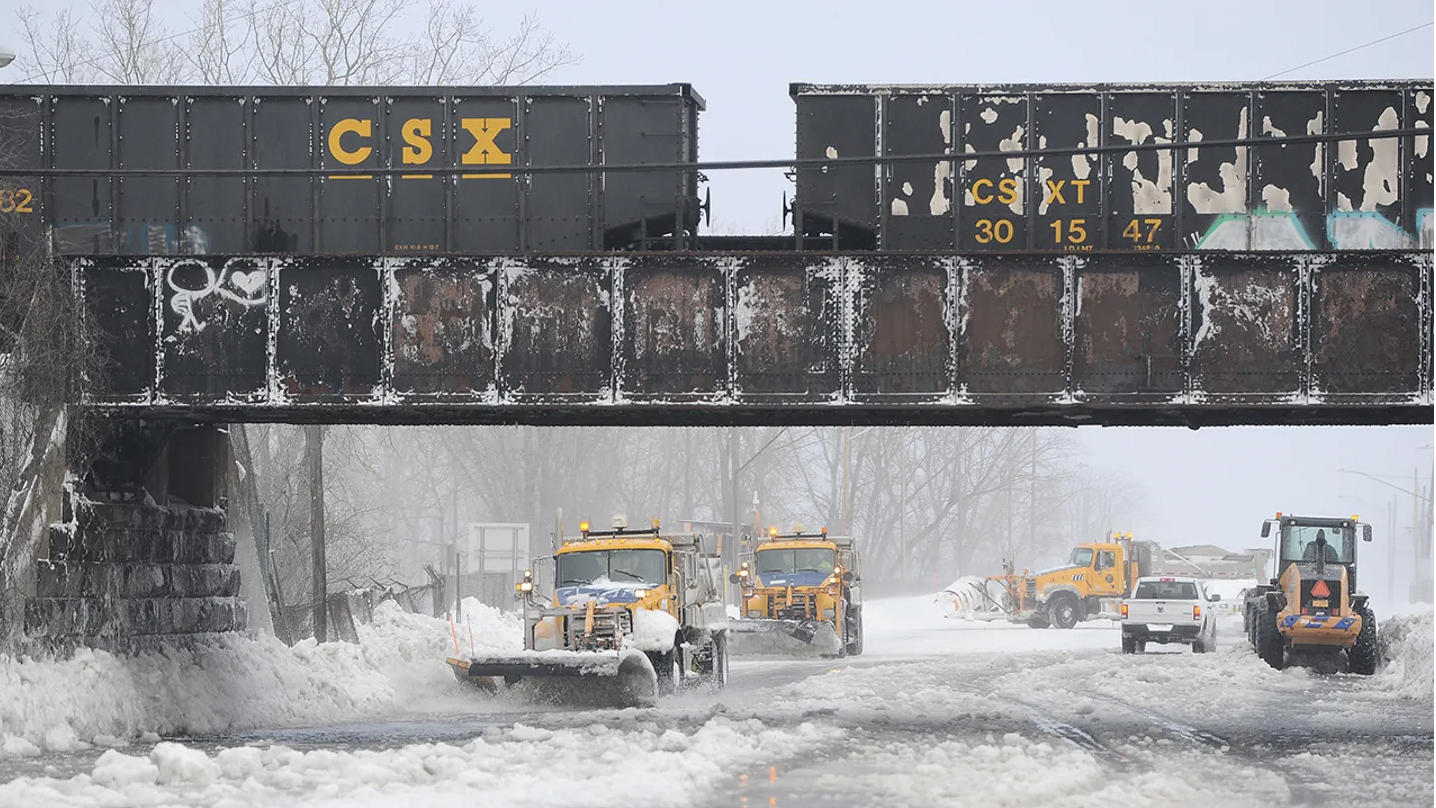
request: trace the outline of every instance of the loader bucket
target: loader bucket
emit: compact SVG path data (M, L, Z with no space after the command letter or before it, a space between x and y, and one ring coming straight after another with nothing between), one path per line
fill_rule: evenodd
M657 678L652 664L644 653L634 650L600 652L564 652L556 651L475 658L468 660L447 660L458 676L500 682L530 698L548 702L594 706L652 706L657 696Z
M758 619L730 621L728 633L728 650L731 655L755 657L831 657L839 655L842 646L832 624L809 620Z

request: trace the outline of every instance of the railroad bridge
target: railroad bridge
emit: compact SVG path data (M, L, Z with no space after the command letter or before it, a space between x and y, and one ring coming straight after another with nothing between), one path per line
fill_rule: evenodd
M697 161L699 96L688 86L525 88L9 88L0 93L0 220L5 244L29 244L59 258L98 337L108 369L84 389L78 410L111 426L97 459L70 475L55 449L34 467L11 523L36 527L19 554L36 562L23 594L23 640L53 647L189 637L243 627L246 619L227 495L236 470L227 423L752 425L785 424L1070 425L1433 424L1431 85L1430 81L1215 85L923 86L795 85L796 158L729 165ZM763 167L793 168L792 235L725 239L699 234L702 171Z
M105 388L88 390L86 403L119 418L225 422L493 423L666 425L873 424L1069 425L1404 424L1432 423L1432 261L1429 252L950 254L768 253L473 257L289 256L99 257L76 260L77 287L103 336L113 366Z

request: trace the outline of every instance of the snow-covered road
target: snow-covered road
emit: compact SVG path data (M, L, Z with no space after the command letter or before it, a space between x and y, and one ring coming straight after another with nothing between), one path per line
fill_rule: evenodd
M392 612L366 630L363 649L231 649L251 678L297 689L293 701L263 686L245 694L242 682L189 683L193 671L169 667L171 695L190 708L177 711L158 701L128 708L123 721L77 712L62 700L0 714L0 805L426 806L551 804L565 806L1059 806L1432 805L1431 619L1411 619L1407 654L1374 677L1321 676L1302 669L1274 671L1256 659L1234 626L1225 626L1217 654L1195 655L1184 649L1124 657L1113 623L1099 622L1064 631L945 620L920 597L868 603L866 655L845 660L735 661L729 688L721 693L686 692L646 709L578 709L488 697L453 681L441 661L451 631L447 623ZM22 697L41 698L33 683L66 672L0 666ZM482 638L502 634L504 621L488 614L478 629ZM153 669L132 672L136 680L155 682ZM215 698L248 698L250 704L215 704Z

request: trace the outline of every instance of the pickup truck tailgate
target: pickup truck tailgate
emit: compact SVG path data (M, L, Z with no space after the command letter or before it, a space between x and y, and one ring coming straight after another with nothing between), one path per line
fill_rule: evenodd
M1150 626L1159 625L1201 625L1202 618L1192 616L1197 602L1181 600L1172 601L1141 599L1131 599L1126 601L1128 612L1123 622L1129 624L1145 623Z

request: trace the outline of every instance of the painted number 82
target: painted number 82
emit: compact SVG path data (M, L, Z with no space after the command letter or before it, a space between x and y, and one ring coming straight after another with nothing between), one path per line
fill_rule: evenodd
M33 194L29 189L0 189L0 213L34 213L32 204Z

